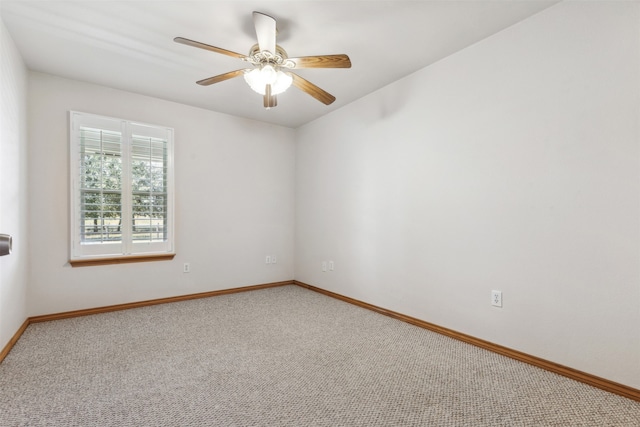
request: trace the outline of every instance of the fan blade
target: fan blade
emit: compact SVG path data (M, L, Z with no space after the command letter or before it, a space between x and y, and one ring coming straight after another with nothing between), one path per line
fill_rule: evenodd
M263 104L266 109L269 109L277 106L277 100L276 95L272 95L272 89L270 84L266 84L265 92Z
M253 18L258 44L261 51L268 51L274 55L276 52L276 21L272 16L253 11Z
M178 43L203 49L222 54L246 60L247 56L234 52L206 44L191 40L181 37L177 37L173 40Z
M293 73L289 73L293 79L292 84L299 89L315 98L326 105L329 105L334 102L336 98L332 95L298 75Z
M208 78L201 80L196 82L197 84L205 86L224 81L242 75L248 69L240 69L223 74Z
M313 56L293 58L289 58L287 59L295 63L295 68L351 68L351 62L348 56L344 54L339 54L337 55L331 55Z

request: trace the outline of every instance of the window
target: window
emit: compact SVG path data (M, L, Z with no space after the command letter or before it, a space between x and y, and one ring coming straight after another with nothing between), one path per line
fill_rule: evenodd
M82 113L70 112L71 200L71 262L78 261L120 258L139 258L174 254L173 217L173 129Z

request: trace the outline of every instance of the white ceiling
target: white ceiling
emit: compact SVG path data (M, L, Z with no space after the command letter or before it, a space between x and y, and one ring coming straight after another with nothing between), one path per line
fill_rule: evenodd
M548 7L558 1L527 0L405 1L134 1L60 1L0 0L0 14L29 69L98 84L225 113L295 128L315 119L491 35ZM241 77L206 87L196 85L195 81L245 67L246 63L234 58L175 43L172 38L180 36L244 54L256 42L251 13L255 10L274 16L278 23L278 42L291 57L343 53L349 54L353 65L351 69L299 69L299 74L335 96L337 100L328 107L293 87L278 97L278 106L270 111L263 108L262 97L251 90Z

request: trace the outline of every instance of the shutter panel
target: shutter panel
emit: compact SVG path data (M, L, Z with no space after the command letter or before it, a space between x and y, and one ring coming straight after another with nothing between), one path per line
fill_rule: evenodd
M131 253L173 252L173 173L172 169L173 135L172 130L165 128L151 126L138 123L131 123L129 129L131 137L130 141L131 193Z
M118 132L81 126L79 130L80 144L79 148L80 152L79 188L80 196L80 239L82 244L115 242L122 243L121 225L122 219L122 134Z
M167 235L167 141L162 139L133 134L131 142L131 169L133 222L132 231L134 243L141 241L151 242L156 241L166 241Z

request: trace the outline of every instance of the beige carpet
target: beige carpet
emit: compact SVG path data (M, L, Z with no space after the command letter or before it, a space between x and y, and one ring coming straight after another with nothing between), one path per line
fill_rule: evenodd
M0 426L608 426L640 426L640 404L600 390L296 286L275 288L31 325L0 367Z

